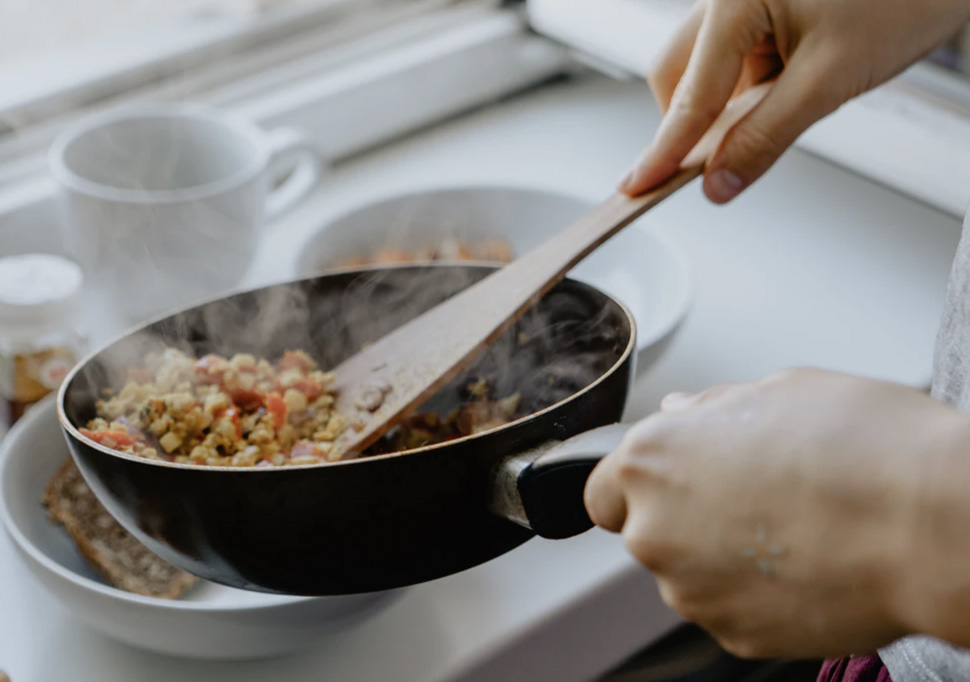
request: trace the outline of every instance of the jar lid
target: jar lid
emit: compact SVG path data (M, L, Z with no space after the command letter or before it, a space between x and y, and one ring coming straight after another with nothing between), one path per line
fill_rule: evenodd
M0 259L0 324L48 325L61 321L72 320L76 317L83 280L81 268L71 260L49 254L30 254Z

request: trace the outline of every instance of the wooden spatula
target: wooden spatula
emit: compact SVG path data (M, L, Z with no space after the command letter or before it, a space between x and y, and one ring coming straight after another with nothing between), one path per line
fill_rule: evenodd
M700 175L728 130L761 101L770 86L765 85L749 90L734 100L686 159L681 170L662 186L634 199L619 193L540 246L362 350L336 368L337 407L353 424L336 443L333 451L341 460L355 457L409 412L413 411L478 358L480 353L555 285L575 265L614 234Z

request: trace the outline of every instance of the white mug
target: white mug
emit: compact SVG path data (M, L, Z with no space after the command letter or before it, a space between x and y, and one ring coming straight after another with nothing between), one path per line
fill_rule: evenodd
M88 282L126 322L134 322L229 290L239 285L255 255L263 225L295 205L317 185L323 162L305 135L287 128L266 132L250 123L218 111L196 106L153 104L112 111L83 120L60 134L50 150L50 169L59 187L61 219L65 243L84 268ZM272 188L274 176L289 161L292 171L282 183Z

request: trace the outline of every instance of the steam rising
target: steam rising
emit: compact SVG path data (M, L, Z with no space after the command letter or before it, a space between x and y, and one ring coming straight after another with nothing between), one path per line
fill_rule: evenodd
M433 266L380 269L359 273L343 273L276 286L219 300L167 319L113 345L88 367L72 394L75 421L90 417L101 387L120 385L127 369L141 364L146 353L173 346L197 356L212 352L228 355L245 351L274 360L286 349L306 349L325 369L333 367L358 350L490 273L491 268L470 266ZM619 308L579 285L567 284L558 287L492 346L468 373L452 382L420 410L445 414L470 399L469 385L483 378L489 386L489 399L498 399L518 392L522 398L517 417L530 414L569 397L590 384L615 363L625 347L630 333Z
M232 128L187 111L166 109L160 105L118 111L116 117L95 122L64 139L60 164L54 164L55 172L67 188L62 205L65 242L83 265L91 288L129 321L140 320L238 286L256 251L265 208L259 151L252 141Z
M248 140L208 119L142 112L83 133L64 149L68 171L117 193L118 201L75 199L68 207L68 233L93 281L121 308L136 315L160 308L172 308L234 286L247 267L256 245L256 227L263 213L262 192L223 190L236 186L238 171L254 164ZM357 351L488 274L488 267L435 266L394 268L342 274L276 286L219 300L165 319L110 347L86 372L76 391L86 392L81 418L89 417L102 387L122 385L127 369L143 365L146 354L172 346L193 355L250 353L273 360L287 350L307 350L324 369L332 368ZM630 333L621 312L598 295L573 285L558 288L487 351L475 367L436 395L424 410L445 414L470 399L469 383L485 381L491 401L519 393L519 416L547 407L583 389L614 364ZM386 245L413 243L410 226L431 225L441 240L474 231L475 222L454 214L451 219L417 220L429 207L413 206L390 219Z

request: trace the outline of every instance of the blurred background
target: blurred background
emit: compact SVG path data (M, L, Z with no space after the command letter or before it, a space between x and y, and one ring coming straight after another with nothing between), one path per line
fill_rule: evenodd
M87 0L81 3L68 0L5 0L1 11L3 20L0 24L0 65L14 64L22 60L42 57L61 50L76 48L96 41L116 39L127 31L140 31L161 25L175 25L214 16L255 17L275 6L312 3L318 0Z
M26 59L42 57L51 53L79 47L98 41L116 39L125 32L138 31L165 26L187 25L215 17L227 17L255 20L277 9L302 5L324 4L325 0L90 0L81 3L67 0L5 0L1 9L3 20L0 24L0 67ZM970 69L970 31L964 30L954 37L946 47L933 56L933 61L950 69L966 72ZM689 5L692 0L635 0L644 3L664 5L674 4ZM359 0L362 6L367 0Z
M653 133L660 117L641 76L692 0L0 0L0 257L37 252L67 256L48 159L52 141L82 118L133 103L195 102L244 118L264 129L290 128L306 136L326 167L306 204L267 228L244 282L250 288L316 272L346 218L395 198L409 206L442 188L466 187L511 239L537 228L537 218L524 209L534 195L581 206L601 199ZM717 209L685 191L630 233L646 244L672 244L661 260L676 277L668 288L642 280L665 269L644 266L644 248L616 248L595 280L641 313L641 338L660 320L649 298L678 309L685 328L671 348L637 363L651 372L630 398L630 416L645 416L666 392L758 377L784 366L821 366L925 387L950 263L970 194L970 34L964 29L927 61L815 126L765 181L729 209ZM403 604L301 657L251 666L203 666L126 650L82 627L31 583L18 563L0 561L0 611L14 615L0 622L0 665L18 682L58 680L254 682L265 680L365 679L490 681L519 679L588 682L606 673L610 682L812 679L817 663L753 667L728 657L702 633L679 624L656 598L651 578L633 563L617 538L591 534L573 544L534 544L452 581L416 587ZM98 343L122 329L95 297L84 301L83 321ZM373 245L384 246L383 229L395 221L367 219ZM486 193L497 185L511 190L509 214ZM14 555L6 536L0 533L0 558Z

